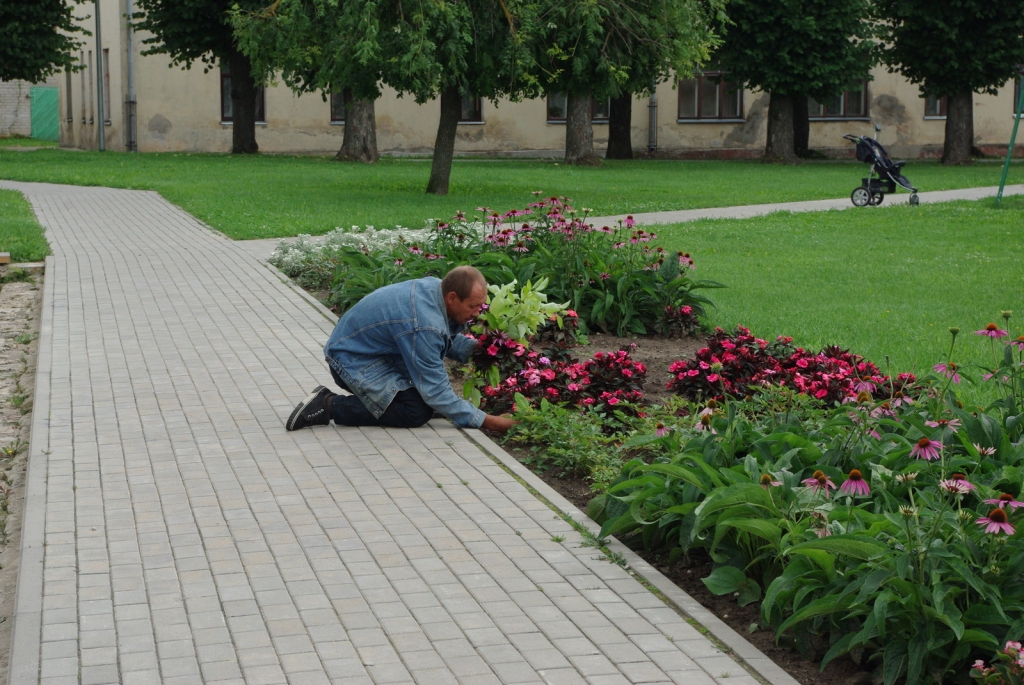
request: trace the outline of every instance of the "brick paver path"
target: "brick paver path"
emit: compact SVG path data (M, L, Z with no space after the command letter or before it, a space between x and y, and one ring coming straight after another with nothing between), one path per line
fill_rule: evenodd
M13 683L367 683L540 683L754 685L755 679L623 570L579 543L579 536L460 432L442 420L415 431L324 427L288 433L282 425L297 399L327 376L320 349L333 323L249 254L151 192L0 182L26 193L46 229L55 256L48 260L12 672Z

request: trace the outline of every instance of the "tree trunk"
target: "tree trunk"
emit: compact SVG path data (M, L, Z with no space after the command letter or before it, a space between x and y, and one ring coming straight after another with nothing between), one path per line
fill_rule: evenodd
M369 163L375 163L379 158L376 138L375 123L375 109L373 100L353 99L351 88L344 88L343 92L345 108L345 116L343 140L342 146L335 158L340 161L359 161Z
M767 140L763 162L796 163L793 135L793 100L791 96L772 93L770 97L769 105L767 131Z
M797 157L804 158L808 157L809 151L809 128L808 97L805 95L792 95L793 111L793 122L794 150Z
M447 87L442 93L440 101L441 115L433 153L431 172L426 191L429 194L448 195L449 185L456 133L459 119L462 111L461 94L458 87Z
M632 94L626 93L619 97L611 99L609 122L609 130L608 145L606 153L606 159L633 159L633 152L631 142L631 128Z
M566 130L565 139L565 160L566 164L587 165L594 165L600 162L593 151L592 99L589 93L582 95L569 93L567 97Z
M258 146L255 135L256 101L256 85L253 80L251 63L246 56L233 47L229 53L230 85L232 105L232 154L250 154L258 152Z
M972 163L971 153L974 143L973 116L973 93L970 89L962 92L949 95L947 99L947 114L945 128L945 136L942 160L942 165L963 165Z

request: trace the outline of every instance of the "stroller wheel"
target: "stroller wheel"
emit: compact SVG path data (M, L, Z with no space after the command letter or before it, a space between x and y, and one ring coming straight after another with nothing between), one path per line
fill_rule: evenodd
M917 193L914 193L910 195L909 202L910 205L915 206L919 205L919 197Z
M884 199L884 193L872 193L870 204L874 206L880 205Z
M871 195L867 188L861 186L853 190L851 194L851 200L854 206L861 207L867 206L871 201Z

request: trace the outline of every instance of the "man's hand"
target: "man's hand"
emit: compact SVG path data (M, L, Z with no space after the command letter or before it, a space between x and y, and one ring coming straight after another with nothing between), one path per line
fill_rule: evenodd
M486 415L482 427L484 429L504 434L514 425L515 421L504 416Z

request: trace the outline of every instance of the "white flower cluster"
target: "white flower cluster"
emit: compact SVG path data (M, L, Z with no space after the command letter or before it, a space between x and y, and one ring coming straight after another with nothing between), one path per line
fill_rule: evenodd
M341 248L356 248L371 253L390 250L401 244L409 245L429 243L436 222L431 218L423 229L411 229L399 226L392 229L377 230L371 225L364 227L354 226L349 229L339 227L322 236L314 237L302 233L295 242L280 241L268 261L287 275L302 284L315 286L319 283L330 283L336 264L335 256ZM481 238L489 233L489 228L482 222L461 222L446 229L465 233L474 232Z

